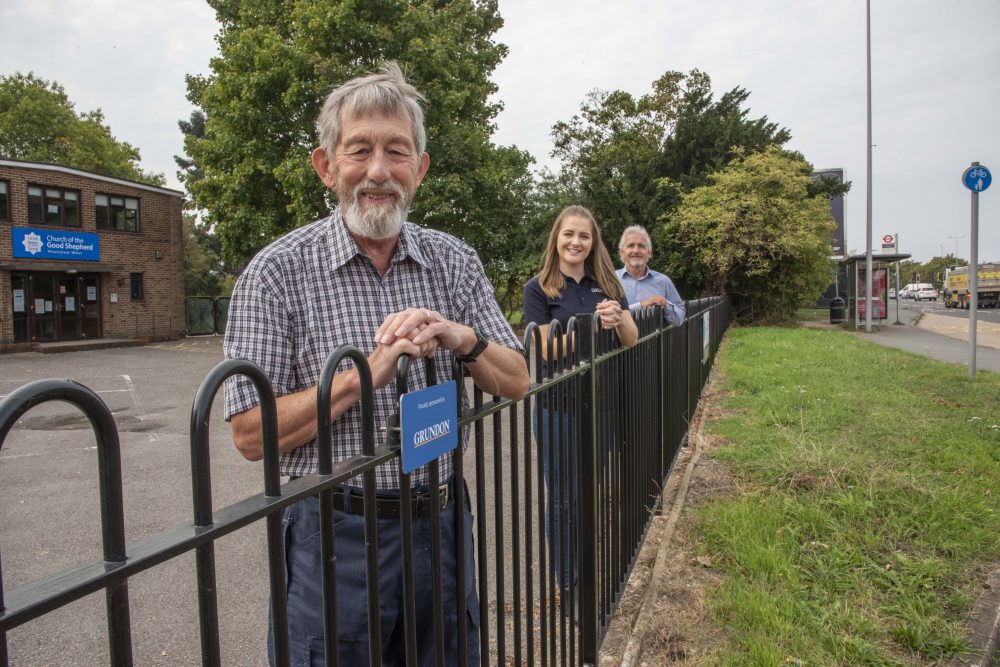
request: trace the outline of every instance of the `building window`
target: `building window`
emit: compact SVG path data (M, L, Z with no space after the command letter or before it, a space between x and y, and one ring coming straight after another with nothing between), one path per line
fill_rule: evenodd
M139 199L103 194L96 194L95 199L96 228L102 229L137 232L139 224Z
M134 300L144 300L143 277L143 272L130 273L131 299Z
M5 181L0 181L0 221L10 221L9 210L9 182Z
M79 193L74 191L48 187L34 186L28 186L28 214L29 222L33 224L40 224L76 227L80 227L79 202Z

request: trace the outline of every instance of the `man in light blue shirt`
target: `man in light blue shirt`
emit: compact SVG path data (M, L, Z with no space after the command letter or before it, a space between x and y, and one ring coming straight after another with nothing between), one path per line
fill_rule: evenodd
M669 277L661 273L647 268L652 255L652 244L648 233L642 226L634 225L625 229L619 243L619 252L625 267L615 271L624 288L630 309L659 305L664 307L664 318L673 326L680 326L686 315L685 304Z

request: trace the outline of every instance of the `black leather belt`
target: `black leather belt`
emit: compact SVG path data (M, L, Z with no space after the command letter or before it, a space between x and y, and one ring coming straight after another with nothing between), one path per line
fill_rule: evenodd
M429 515L436 499L439 509L443 510L449 501L449 485L443 485L438 488L436 493L411 493L411 509L413 518ZM333 495L333 504L335 509L351 514L364 515L364 496L359 492L347 493L342 489L335 489ZM399 496L375 495L376 516L383 519L400 519L402 503Z
M446 484L439 487L436 493L424 491L411 493L411 509L413 518L429 515L435 500L437 500L439 509L443 510L447 505L450 499L450 486ZM336 510L352 514L363 516L365 512L364 499L363 493L359 490L351 490L340 487L333 490L333 505ZM399 496L393 495L375 495L376 516L383 519L399 519L401 515L401 500ZM291 476L290 481L298 478L298 476Z

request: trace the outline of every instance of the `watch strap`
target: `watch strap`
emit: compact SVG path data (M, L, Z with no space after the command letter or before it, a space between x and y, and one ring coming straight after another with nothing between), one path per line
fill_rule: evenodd
M473 329L476 335L477 340L474 346L467 354L461 355L456 355L456 360L462 363L467 363L474 362L486 348L490 342L483 332L477 325Z

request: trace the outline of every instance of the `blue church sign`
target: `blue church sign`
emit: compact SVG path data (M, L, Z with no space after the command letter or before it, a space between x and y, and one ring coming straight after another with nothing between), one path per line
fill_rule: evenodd
M14 258L100 261L100 238L98 234L74 231L16 227L12 229L13 254Z

